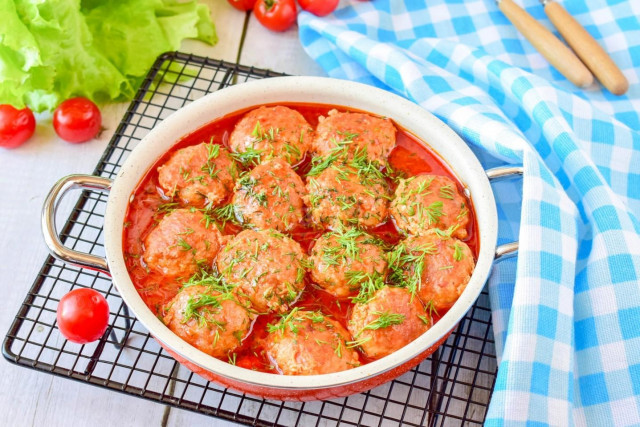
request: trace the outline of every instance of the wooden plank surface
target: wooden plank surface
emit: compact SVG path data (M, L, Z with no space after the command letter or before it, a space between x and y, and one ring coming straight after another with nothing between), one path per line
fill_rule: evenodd
M19 150L0 151L0 261L0 283L4 296L4 302L0 307L0 333L5 334L47 254L40 232L40 209L48 190L58 178L71 173L91 173L126 109L127 104L115 104L102 109L105 130L98 139L82 145L72 145L58 139L52 129L50 119L40 118L35 138ZM42 425L53 426L84 426L89 425L112 426L201 426L229 426L233 424L213 418L135 398L96 387L21 368L2 361L0 365L0 410L7 425L16 426ZM296 27L283 33L272 33L264 28L250 14L243 49L239 52L241 36L247 15L230 7L225 0L204 0L210 6L220 41L214 48L195 41L185 41L181 50L233 62L239 57L239 63L296 75L325 75L324 71L306 55L299 42ZM71 197L61 205L59 219L65 219L75 197Z
M249 20L244 45L240 57L240 63L294 75L326 76L324 70L307 55L298 39L297 25L293 28L281 33L273 33L261 25L252 14Z
M32 140L19 149L0 151L0 280L4 301L0 306L0 331L4 336L35 278L47 254L40 230L40 210L46 194L56 180L69 173L91 173L126 110L127 104L113 104L102 109L104 130L98 139L79 145L69 144L57 138L53 130L50 117L39 117L36 133ZM0 411L3 415L3 425L14 426L138 426L189 425L234 425L177 409L169 416L164 405L142 400L104 389L11 365L3 360L0 364ZM214 47L195 41L185 41L181 50L220 59L235 62L240 44L240 37L246 15L234 9L224 0L200 0L210 6L220 41ZM58 218L66 218L77 195L73 195L62 202ZM186 414L176 420L178 411Z

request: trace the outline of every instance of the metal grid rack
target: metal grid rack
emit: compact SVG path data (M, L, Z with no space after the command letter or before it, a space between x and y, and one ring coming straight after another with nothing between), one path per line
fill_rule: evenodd
M108 277L92 271L77 268L48 257L18 313L3 343L3 355L12 363L185 409L250 425L323 425L412 426L471 425L482 424L495 380L497 367L486 290L446 342L430 357L411 371L388 383L362 394L332 400L301 403L264 400L210 383L180 365L164 351L127 309ZM160 121L186 104L206 94L236 83L279 75L273 72L176 52L162 55L153 66L116 131L93 174L113 178L126 157L144 135ZM61 296L76 287L91 287L105 294L111 309L111 324L100 341L84 346L65 341L56 326L56 308ZM102 227L107 195L86 190L81 196L62 231L62 237L68 247L98 255L104 255Z

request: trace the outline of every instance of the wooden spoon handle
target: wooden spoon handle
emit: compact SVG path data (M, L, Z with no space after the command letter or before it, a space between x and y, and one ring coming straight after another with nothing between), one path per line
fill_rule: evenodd
M565 40L577 54L582 61L593 73L602 84L612 93L616 95L623 95L628 89L629 85L627 79L609 56L603 49L583 27L558 3L554 2L547 2L544 7L546 14Z
M512 23L529 42L564 76L578 87L587 87L593 83L593 75L573 52L547 29L524 10L511 0L500 0L498 4L499 8Z

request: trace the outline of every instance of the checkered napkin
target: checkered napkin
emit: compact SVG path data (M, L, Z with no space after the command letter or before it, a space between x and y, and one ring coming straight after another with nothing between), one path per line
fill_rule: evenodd
M507 20L492 0L376 0L369 2L343 2L335 13L322 19L305 12L299 15L300 39L306 50L331 76L363 82L397 92L428 109L459 133L487 167L509 164L523 164L524 179L494 184L499 214L499 243L520 240L519 257L496 263L489 285L499 366L494 392L487 416L487 425L640 425L640 97L640 0L565 0L564 7L603 45L630 81L631 88L626 96L615 97L597 85L584 91L573 86L544 60ZM535 0L517 0L530 14L552 29L540 3Z

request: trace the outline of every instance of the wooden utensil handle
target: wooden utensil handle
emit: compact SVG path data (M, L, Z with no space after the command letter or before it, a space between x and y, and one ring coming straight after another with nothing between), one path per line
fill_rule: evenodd
M564 76L578 87L587 87L593 83L593 75L573 52L547 29L519 6L511 0L500 0L498 4L499 8L512 23L529 42Z
M545 6L545 10L546 14L565 40L577 54L582 61L595 75L600 82L612 93L616 95L621 95L625 93L629 86L627 79L609 56L599 44L593 38L559 3L553 2L548 2Z

